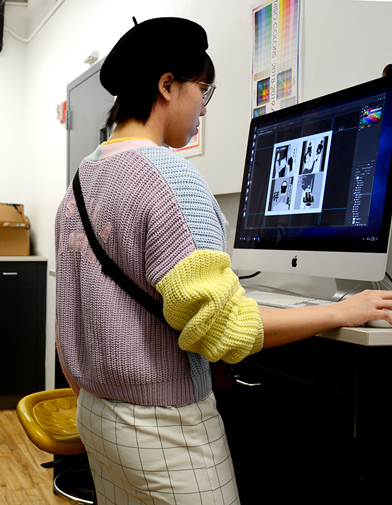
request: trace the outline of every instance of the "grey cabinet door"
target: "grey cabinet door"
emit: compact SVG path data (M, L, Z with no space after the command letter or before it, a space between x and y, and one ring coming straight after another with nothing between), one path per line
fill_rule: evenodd
M67 127L68 131L67 154L67 185L70 183L82 159L92 153L100 143L106 139L104 130L104 126L108 112L114 103L114 97L109 94L101 85L99 79L99 72L104 60L101 60L67 86Z

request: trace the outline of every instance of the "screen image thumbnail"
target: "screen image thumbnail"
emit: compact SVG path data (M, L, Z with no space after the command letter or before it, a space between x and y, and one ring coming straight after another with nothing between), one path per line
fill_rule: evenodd
M268 194L265 212L266 216L290 214L321 212L323 202L325 185L327 173L332 131L299 138L275 144L270 171Z
M372 107L366 108L362 110L361 123L361 129L373 126L374 125L380 123L381 119L382 109L382 107Z

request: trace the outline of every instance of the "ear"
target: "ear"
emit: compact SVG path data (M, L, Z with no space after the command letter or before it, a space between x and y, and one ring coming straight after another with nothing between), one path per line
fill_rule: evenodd
M174 78L173 73L169 72L164 74L160 77L158 84L158 94L160 94L164 100L169 101L170 101L171 97L170 93L171 89L171 85L175 79Z

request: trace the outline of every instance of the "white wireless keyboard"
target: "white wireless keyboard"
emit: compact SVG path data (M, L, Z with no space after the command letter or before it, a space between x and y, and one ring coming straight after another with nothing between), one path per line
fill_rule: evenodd
M333 302L323 299L315 298L298 295L294 295L274 292L256 291L249 291L245 293L245 297L251 298L255 299L258 305L279 308L291 308L315 305L326 305Z

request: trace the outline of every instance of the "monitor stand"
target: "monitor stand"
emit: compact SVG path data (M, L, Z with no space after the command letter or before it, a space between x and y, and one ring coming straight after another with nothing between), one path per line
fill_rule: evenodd
M392 288L390 281L386 277L381 281L377 282L365 281L360 282L352 280L340 279L335 279L336 285L336 289L335 293L331 299L334 301L339 301L343 299L347 298L368 289L371 290L388 289Z

